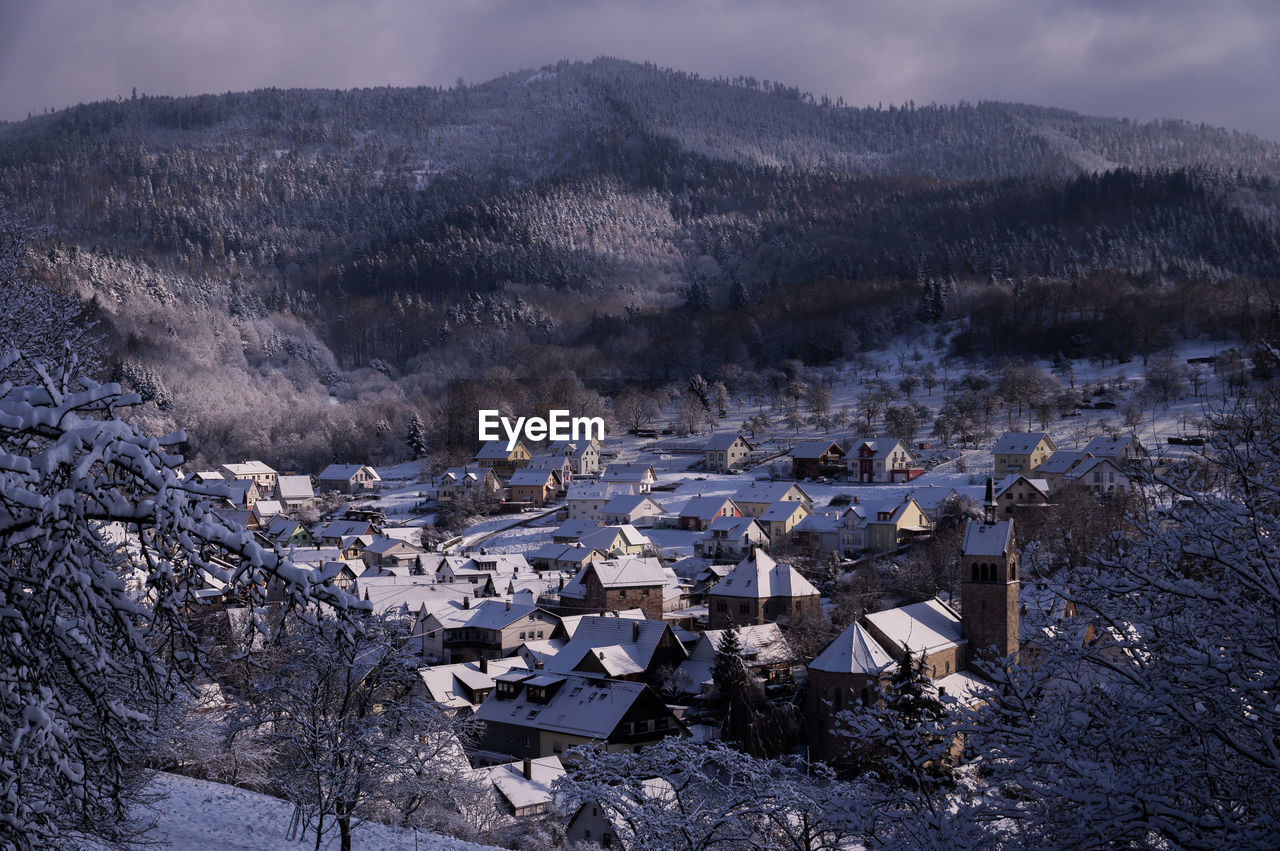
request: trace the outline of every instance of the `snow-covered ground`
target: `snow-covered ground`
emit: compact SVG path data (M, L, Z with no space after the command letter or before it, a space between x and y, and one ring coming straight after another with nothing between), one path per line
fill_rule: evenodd
M156 828L142 839L175 849L204 849L208 851L275 851L288 848L315 848L314 833L289 840L288 835L294 811L293 805L286 801L230 786L160 772L147 788L147 793L163 796L159 801L138 813L143 819L155 819ZM485 849L490 848L431 833L365 823L353 829L353 848L383 851L444 851L448 849ZM336 827L321 848L338 848L340 843ZM87 851L105 851L106 846L91 843L79 846Z

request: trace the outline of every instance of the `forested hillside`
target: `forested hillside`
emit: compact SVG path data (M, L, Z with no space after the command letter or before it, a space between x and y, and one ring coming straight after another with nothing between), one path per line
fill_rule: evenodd
M1105 342L1114 355L1141 348L1121 315L1084 314L1079 282L1106 280L1108 300L1135 305L1253 280L1267 300L1280 266L1280 146L1248 135L1173 120L1144 124L1011 104L853 108L767 80L714 80L602 58L447 89L279 90L96 103L0 126L0 197L34 228L33 270L92 299L109 339L103 371L142 387L155 403L154 416L186 424L205 455L268 445L285 466L393 450L412 409L437 422L438 440L449 442L444 410L461 383L506 386L556 374L583 393L614 393L628 383L657 384L730 359L762 363L783 356L815 363L855 353L922 319L933 321L979 303L992 312L1038 288L1066 294L1052 339ZM1202 318L1183 324L1183 333L1222 333ZM1249 299L1227 323L1234 334L1256 305ZM1002 347L970 337L966 350L995 353Z

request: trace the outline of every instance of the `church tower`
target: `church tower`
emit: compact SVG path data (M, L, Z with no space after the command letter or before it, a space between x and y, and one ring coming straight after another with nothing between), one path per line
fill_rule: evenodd
M987 485L986 516L983 522L968 521L964 535L961 557L961 603L962 635L967 640L970 665L985 658L1009 656L1017 653L1019 648L1019 597L1018 560L1013 520L995 521L993 482L989 479Z

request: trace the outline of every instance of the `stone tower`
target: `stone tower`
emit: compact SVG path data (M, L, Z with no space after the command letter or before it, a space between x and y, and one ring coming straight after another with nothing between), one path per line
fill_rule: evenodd
M987 515L984 522L968 521L964 536L961 557L961 574L962 634L968 644L969 663L979 662L984 658L1009 656L1019 651L1019 595L1018 562L1013 519L995 522L989 481Z

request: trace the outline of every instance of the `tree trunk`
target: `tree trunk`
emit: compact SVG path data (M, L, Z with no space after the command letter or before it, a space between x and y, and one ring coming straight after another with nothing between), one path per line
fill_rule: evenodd
M350 816L340 816L338 819L340 834L340 845L341 851L351 851L351 825Z

